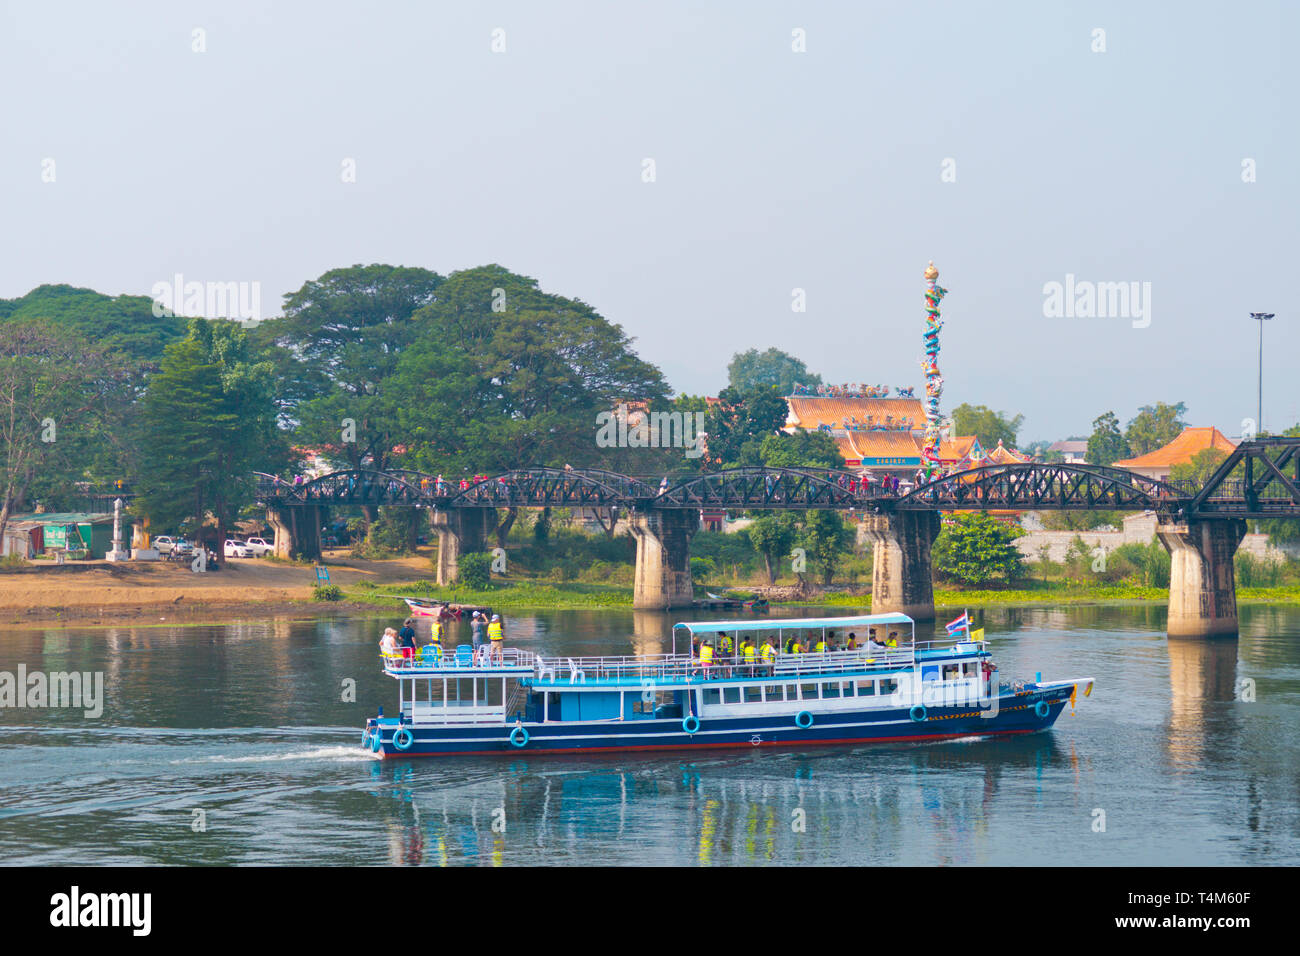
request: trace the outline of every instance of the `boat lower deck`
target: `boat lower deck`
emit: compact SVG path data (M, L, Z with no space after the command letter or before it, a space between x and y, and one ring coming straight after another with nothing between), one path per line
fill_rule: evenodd
M569 753L745 747L918 742L967 737L1037 732L1050 728L1074 694L1075 684L1065 683L1011 692L977 705L900 707L835 713L706 718L653 718L634 721L582 721L518 722L509 725L423 726L401 723L394 717L370 721L361 745L385 758L469 755Z

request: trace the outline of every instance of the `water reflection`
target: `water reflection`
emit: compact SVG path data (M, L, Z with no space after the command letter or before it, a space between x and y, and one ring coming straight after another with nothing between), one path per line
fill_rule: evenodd
M894 853L907 843L917 862L959 865L983 862L994 849L989 825L1004 779L1079 770L1074 754L1051 737L1037 735L1008 741L788 754L755 753L693 761L667 759L620 762L613 758L515 760L504 771L480 761L377 763L368 771L382 800L389 863L441 865L497 865L504 862L566 862L594 852L603 859L632 864L866 863Z

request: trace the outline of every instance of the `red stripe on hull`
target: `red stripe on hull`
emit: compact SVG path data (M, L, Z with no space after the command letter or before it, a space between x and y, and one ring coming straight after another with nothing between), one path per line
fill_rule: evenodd
M885 743L927 741L973 737L989 737L1043 732L1047 728L973 733L943 734L899 737L846 738L825 740L791 741L731 742L687 744L637 745L624 746L535 749L530 747L482 751L453 751L426 753L398 752L391 754L381 750L377 753L381 759L446 757L492 755L537 755L672 750L721 749L728 748L732 749L764 747L789 747L865 743Z

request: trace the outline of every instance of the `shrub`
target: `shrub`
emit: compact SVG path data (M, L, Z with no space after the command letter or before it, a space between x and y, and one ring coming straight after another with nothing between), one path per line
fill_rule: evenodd
M331 602L343 600L343 591L338 585L328 584L318 584L313 589L313 600Z
M1244 587L1275 587L1282 583L1283 567L1282 562L1259 558L1248 552L1238 550L1234 560L1234 565L1237 585Z
M690 560L690 568L692 581L703 585L717 574L717 566L711 558L692 556Z
M474 590L484 590L491 587L491 567L493 559L491 554L484 552L469 552L459 556L458 563L458 581L461 585Z

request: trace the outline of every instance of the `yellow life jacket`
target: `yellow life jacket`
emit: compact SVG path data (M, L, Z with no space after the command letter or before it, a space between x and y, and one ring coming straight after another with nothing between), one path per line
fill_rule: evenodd
M498 641L503 640L503 624L499 621L494 621L489 623L487 630L488 637L492 641Z
M792 646L791 653L796 654L804 653L804 649L802 645L797 641L795 641Z
M733 649L733 645L731 640L728 636L723 636L721 642L722 651L726 654L731 654Z
M436 644L440 644L442 629L441 621L435 620L431 624L431 641Z
M711 663L713 656L713 648L709 645L701 645L700 652L700 660L706 663Z
M815 646L814 650L817 652L825 652L827 649L827 645L825 641L819 641Z
M761 650L761 654L762 658L765 662L774 659L777 653L775 647L769 643L766 643Z
M752 643L746 642L742 647L742 652L745 660L753 662L756 653L754 645Z
M887 647L893 648L897 648L899 643L894 639L890 638L885 641Z

